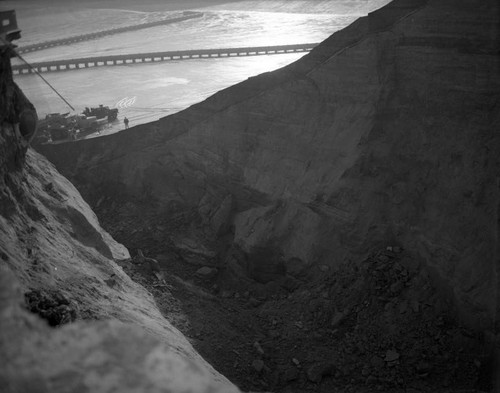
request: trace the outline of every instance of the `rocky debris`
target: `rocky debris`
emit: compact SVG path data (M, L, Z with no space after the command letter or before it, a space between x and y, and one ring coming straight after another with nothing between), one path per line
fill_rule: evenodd
M137 251L137 255L134 259L135 262L139 264L143 264L146 269L150 271L149 272L153 273L157 273L161 272L161 268L159 262L155 259L147 257L145 257L143 253L140 249Z
M300 371L295 367L289 367L285 369L283 373L283 377L282 377L284 382L287 383L294 381L298 379L300 375Z
M330 322L330 326L333 328L337 327L344 319L349 313L349 310L347 309L343 311L339 311L335 309L334 314Z
M248 255L248 268L247 273L249 277L260 283L265 284L283 278L286 273L283 257L277 249L272 247L254 247Z
M287 260L285 264L286 269L286 273L293 277L298 278L303 278L307 276L307 274L308 266L306 262L301 259L297 257L292 257Z
M369 363L372 368L376 370L378 370L385 366L384 360L378 356L376 355L375 355L371 357Z
M294 276L287 275L285 278L279 281L282 288L283 288L289 292L293 292L299 288L302 284L303 282L293 277Z
M264 355L264 351L262 347L259 343L260 342L256 341L253 343L253 347L258 354L260 355Z
M176 249L180 256L188 263L195 265L205 265L212 266L216 263L215 259L217 255L214 251L208 249L199 242L188 238L174 238L174 244Z
M425 269L404 269L401 262L408 263L410 257L406 252L388 254L386 250L375 253L360 264L346 264L333 270L330 275L306 291L295 293L288 298L289 307L277 300L275 307L265 306L271 310L278 310L290 320L290 325L295 326L294 318L312 311L304 326L317 333L321 346L325 345L330 349L315 347L310 343L303 346L302 351L316 361L305 371L309 381L334 386L349 383L371 386L376 390L390 391L399 389L406 383L425 391L443 386L474 387L479 375L474 359L487 357L487 351L483 350L479 334L471 334L471 342L467 344L467 351L463 350L464 344L457 345L455 337L461 337L464 330L453 316L454 312L451 306L437 307L441 303L448 304L446 299L438 295ZM333 363L329 362L324 367L329 370L328 365L335 365L332 379L319 378L323 365L319 359L336 359ZM294 330L287 330L285 334L291 346L303 339L303 334L291 335ZM323 316L335 315L344 309L342 322L331 328L331 318ZM334 300L325 300L324 294L326 287ZM419 307L411 308L412 300L418 299ZM394 291L393 283L403 283L402 287ZM297 353L297 348L290 348L290 353Z
M262 359L257 359L252 362L252 367L259 373L263 371L265 365Z
M58 290L33 290L25 293L25 299L28 310L47 320L49 325L54 327L75 321L77 317L77 308L73 303Z
M389 363L394 362L398 360L400 356L398 352L394 350L388 350L386 353L384 360L385 361Z
M205 266L198 269L195 273L195 275L200 278L205 280L209 280L214 278L217 275L218 271L216 268L208 267L209 266Z
M319 362L312 365L307 369L306 374L308 379L312 382L316 383L320 383L323 377L327 376L334 375L335 369L335 365L330 363L323 362Z
M437 292L425 267L417 264L413 256L406 251L396 252L385 249L371 253L366 259L342 264L329 270L318 281L302 283L299 289L293 292L286 291L279 285L274 285L272 290L265 285L258 284L240 289L221 289L216 302L172 281L170 272L166 277L173 293L186 295L185 305L172 306L169 300L152 286L151 275L134 276L145 286L150 285L159 305L165 304L165 316L176 322L179 329L190 333L190 324L197 325L195 346L208 359L233 380L246 390L260 390L267 382L273 391L304 391L315 387L332 392L344 386L351 386L351 390L361 389L396 392L405 384L421 391L437 391L444 386L465 388L474 387L479 377L479 370L474 360L484 358L480 336L470 332L464 335L463 329L453 317L453 309L449 300ZM189 281L199 268L178 260L165 263L166 268L175 268L177 273ZM264 362L263 371L259 372L253 365L255 359ZM212 288L212 281L198 280L198 285ZM228 339L238 354L226 350ZM332 326L332 320L339 315L338 322ZM328 365L335 365L334 371L329 372ZM188 310L189 322L182 310ZM398 291L394 290L393 283L398 283ZM247 341L248 336L255 337L251 342ZM324 375L321 365L327 368Z
M221 293L221 297L225 299L226 299L230 298L234 296L233 292L228 290L223 290Z
M262 303L263 302L253 297L250 297L248 301L248 305L252 307L257 307L261 305Z
M227 231L230 224L230 218L233 213L234 200L231 194L228 194L223 200L220 205L213 213L209 214L209 224L212 229L217 236L219 236Z

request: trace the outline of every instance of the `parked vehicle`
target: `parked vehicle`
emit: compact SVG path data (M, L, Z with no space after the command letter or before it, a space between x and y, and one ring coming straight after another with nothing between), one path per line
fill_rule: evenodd
M118 108L114 108L110 109L108 106L104 106L101 104L96 108L90 108L86 107L84 112L82 113L86 116L94 116L98 119L102 119L106 117L109 122L116 120L118 112Z
M86 108L82 114L70 115L69 112L65 113L54 113L46 115L45 119L39 120L36 135L33 141L34 144L39 144L65 140L75 140L98 131L109 122L116 120L118 112L117 108L111 109L106 106L101 105L97 108Z

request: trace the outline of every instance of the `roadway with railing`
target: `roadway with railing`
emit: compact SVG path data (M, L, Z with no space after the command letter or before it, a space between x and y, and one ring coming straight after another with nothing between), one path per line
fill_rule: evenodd
M302 44L252 47L209 49L173 51L116 55L62 60L33 63L30 65L25 64L13 65L12 70L15 75L29 74L35 72L53 72L74 70L107 66L118 66L168 61L175 61L193 59L208 59L247 56L252 56L308 52L318 45L317 43Z

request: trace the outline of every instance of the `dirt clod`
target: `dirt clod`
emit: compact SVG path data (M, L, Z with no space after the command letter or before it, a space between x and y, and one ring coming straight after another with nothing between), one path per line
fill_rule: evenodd
M77 318L77 309L65 296L58 291L54 290L33 290L25 293L25 299L27 307L30 311L37 314L48 321L49 325L53 327L72 322Z

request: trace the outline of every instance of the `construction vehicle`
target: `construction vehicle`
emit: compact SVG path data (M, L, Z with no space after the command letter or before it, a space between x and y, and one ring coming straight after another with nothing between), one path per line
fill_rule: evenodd
M108 106L103 106L101 103L98 108L90 108L86 107L83 113L86 117L94 116L98 119L100 119L107 118L108 122L110 122L116 120L118 112L117 108L110 109Z
M82 114L70 115L69 112L65 113L54 113L46 115L45 119L39 120L37 134L34 143L39 144L67 140L73 140L80 139L85 136L98 131L104 127L107 123L116 120L118 109L109 109L109 107L103 107L101 104L99 108L86 109ZM100 117L93 114L98 113Z

